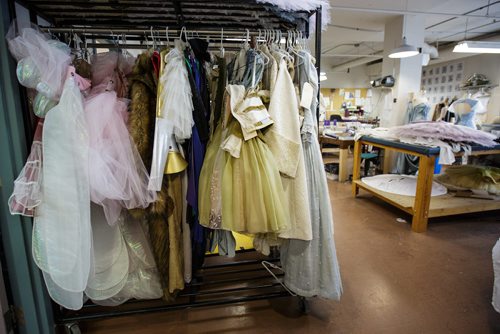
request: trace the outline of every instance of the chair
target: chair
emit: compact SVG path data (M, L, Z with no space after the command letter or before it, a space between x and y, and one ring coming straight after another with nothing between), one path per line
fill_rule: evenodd
M331 115L330 116L330 121L332 122L334 121L341 122L343 121L342 116L335 114Z
M369 152L362 152L361 157L362 160L364 160L364 176L368 176L368 172L370 168L370 163L374 162L372 163L378 164L379 160L380 150L373 150ZM365 151L365 148L363 148L363 151Z

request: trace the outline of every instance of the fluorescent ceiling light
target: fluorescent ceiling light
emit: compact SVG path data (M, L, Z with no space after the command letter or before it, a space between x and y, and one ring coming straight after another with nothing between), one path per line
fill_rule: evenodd
M320 81L323 81L327 80L326 72L320 72Z
M418 54L419 54L419 52L415 46L409 45L408 45L406 41L406 37L403 37L403 41L402 45L397 48L392 50L390 54L387 56L390 58L404 58L414 56Z
M453 52L460 53L500 53L500 42L495 42L473 41L461 41L454 47Z

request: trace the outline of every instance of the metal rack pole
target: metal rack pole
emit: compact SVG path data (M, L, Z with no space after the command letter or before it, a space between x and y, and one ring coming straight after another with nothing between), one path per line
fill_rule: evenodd
M163 29L116 29L94 28L60 28L41 26L40 29L45 32L56 33L70 33L87 34L85 33L94 34L126 34L148 36L153 33L155 37L165 37L167 32L171 36L170 34L176 34L172 37L178 37L181 32L181 29L175 28L167 30L167 26ZM220 36L221 32L221 29L205 29L201 30L189 29L186 32L201 35ZM244 29L236 30L223 29L223 35L238 36L244 37L246 33ZM259 36L259 30L250 30L250 36ZM282 37L288 37L288 31L282 31ZM266 29L260 29L262 33ZM268 29L271 30L281 30L279 29Z
M318 130L319 128L320 106L321 83L320 79L321 67L321 48L322 26L322 5L316 9L316 16L315 39L315 45L316 61L318 81L318 88L317 99L318 101L316 113L316 119L318 123Z

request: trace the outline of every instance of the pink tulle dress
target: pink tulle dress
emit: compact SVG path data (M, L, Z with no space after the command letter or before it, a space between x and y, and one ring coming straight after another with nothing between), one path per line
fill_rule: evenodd
M113 225L118 221L122 208L145 208L152 202L156 201L156 192L147 190L149 176L127 128L127 108L128 100L119 98L115 89L119 83L119 90L123 93L123 80L117 78L115 69L118 65L119 57L114 53L110 52L107 58L106 54L94 59L93 68L101 68L101 73L110 73L107 77L93 75L93 87L84 103L85 115L89 132L89 177L91 200L103 207L108 224Z

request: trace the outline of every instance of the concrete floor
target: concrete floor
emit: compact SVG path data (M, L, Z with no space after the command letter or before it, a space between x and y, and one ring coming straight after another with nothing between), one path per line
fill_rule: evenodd
M81 325L83 333L219 333L310 333L389 334L496 333L500 333L500 317L491 306L491 298L493 278L491 256L491 249L500 235L500 216L498 212L432 219L427 233L419 234L410 232L410 224L396 222L396 218L401 217L410 222L410 217L390 206L361 192L362 198L353 199L350 194L350 185L331 182L330 189L335 221L335 236L344 287L344 294L340 302L336 302L314 299L310 300L310 313L306 316L300 316L292 298L235 305L125 317L91 322Z

